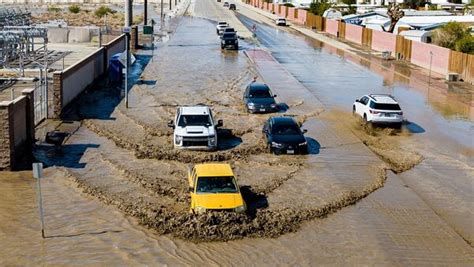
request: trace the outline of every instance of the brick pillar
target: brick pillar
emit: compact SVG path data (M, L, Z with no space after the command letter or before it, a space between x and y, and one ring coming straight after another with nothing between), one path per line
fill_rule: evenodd
M63 99L63 85L62 78L63 74L61 71L57 71L53 73L53 114L52 118L55 119L59 119L61 115Z
M35 141L35 125L34 98L34 88L28 88L30 89L26 89L22 90L22 94L26 97L27 101L26 108L26 126L28 138L27 147L27 151L32 151L33 145Z
M13 148L14 144L13 143L13 101L2 101L0 104L0 170L11 170L14 161Z

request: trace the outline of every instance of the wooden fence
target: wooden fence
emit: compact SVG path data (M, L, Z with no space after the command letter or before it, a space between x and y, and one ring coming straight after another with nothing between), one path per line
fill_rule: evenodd
M315 29L319 31L324 31L325 29L325 18L309 13L308 12L306 22L306 26L311 27L309 28Z
M396 44L396 51L397 59L402 60L410 61L411 57L412 49L412 40L406 39L403 36L397 35Z
M459 52L453 51L451 51L449 63L449 72L452 72L460 74L460 79L461 79L465 82L474 83L474 55L471 55Z
M364 28L363 27L362 36L362 45L370 48L372 44L372 29Z

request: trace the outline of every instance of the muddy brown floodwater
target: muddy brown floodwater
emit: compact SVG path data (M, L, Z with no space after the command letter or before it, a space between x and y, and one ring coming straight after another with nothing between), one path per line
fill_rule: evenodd
M344 126L344 121L336 122L343 114L337 111L326 111L320 102L279 67L253 67L240 51L220 51L213 23L208 20L184 17L180 21L171 39L160 46L151 62L147 51L138 52L139 63L144 67L138 82L130 91L130 108L125 108L119 89L102 84L82 95L58 129L74 127L61 153L54 153L48 146L38 146L35 155L49 167L46 172L45 193L48 239L37 239L38 226L35 212L33 180L27 173L6 174L0 193L9 192L5 200L0 200L0 214L8 213L8 220L22 225L0 223L2 238L0 244L14 244L0 253L5 264L68 264L79 261L83 264L122 263L133 265L162 263L167 264L194 265L212 262L216 264L263 264L366 263L370 258L381 264L435 262L441 258L451 262L465 264L472 260L472 250L415 195L401 184L393 172L402 172L416 165L423 158L403 150L390 140L394 133L365 128L349 117L348 121L353 127ZM294 116L308 130L309 156L276 156L267 152L261 132L262 123L271 115L248 115L240 102L243 90L256 74L265 79L279 96L279 101L289 106L286 115ZM229 162L232 166L249 210L247 214L211 213L200 215L190 215L186 175L188 166L209 161ZM205 104L211 106L217 119L224 119L224 128L219 132L221 143L218 152L196 152L172 149L172 131L167 126L167 121L172 119L178 105ZM400 261L414 247L424 243L419 253ZM22 255L21 260L6 259L6 255ZM242 40L242 47L249 46ZM432 233L439 230L439 236Z
M383 185L386 179L386 167L381 160L378 164L359 167L352 180L340 183L335 187L324 188L322 183L317 185L316 180L331 179L316 173L321 167L308 165L308 159L315 156L275 156L268 153L261 132L262 125L271 115L249 115L244 109L241 99L245 86L258 74L238 52L222 52L211 40L216 39L214 32L208 29L211 24L205 20L183 19L171 40L161 48L151 64L146 54L137 55L140 63L146 66L138 83L130 92L130 108L126 109L120 99L118 90L113 87L102 87L91 90L80 98L70 117L82 119L82 125L68 140L62 155L42 159L49 165L62 165L67 167L67 177L86 193L118 208L160 234L170 234L176 237L196 242L239 239L245 237L277 237L283 234L297 231L303 222L324 217L342 208L355 203ZM211 161L222 161L231 163L237 175L243 196L248 206L248 214L218 213L195 215L189 213L189 199L186 183L186 169L193 164ZM224 128L219 131L221 141L217 152L201 152L172 149L172 130L167 127L167 121L173 118L177 105L204 104L211 106L217 119L224 119ZM304 101L288 99L290 110L286 112L303 124L322 112L319 106L303 105ZM326 195L320 195L312 201L302 198L297 190L285 191L282 186L288 186L293 181L299 185L324 191ZM197 35L202 35L201 39L192 39ZM185 72L175 72L176 68Z

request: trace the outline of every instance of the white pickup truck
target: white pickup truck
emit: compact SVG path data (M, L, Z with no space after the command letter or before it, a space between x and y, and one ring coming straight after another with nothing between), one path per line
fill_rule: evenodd
M173 142L175 148L180 148L200 150L211 150L209 151L217 150L218 144L217 128L223 126L222 120L215 121L210 108L206 106L186 106L182 107L178 107L175 119L168 122L168 126L174 129L174 135Z

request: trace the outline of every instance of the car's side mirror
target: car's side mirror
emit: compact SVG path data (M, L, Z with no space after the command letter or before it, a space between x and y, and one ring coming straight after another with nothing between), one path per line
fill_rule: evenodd
M218 120L217 127L223 127L223 120Z
M193 187L189 186L191 187L188 187L189 192L193 192Z
M307 133L309 131L306 129L302 129L302 130L303 133Z
M360 102L360 100L358 99L356 99L355 102Z
M169 125L167 126L174 129L175 127L173 120L169 120L167 125Z
M273 94L273 97L277 97L276 93L274 96Z

